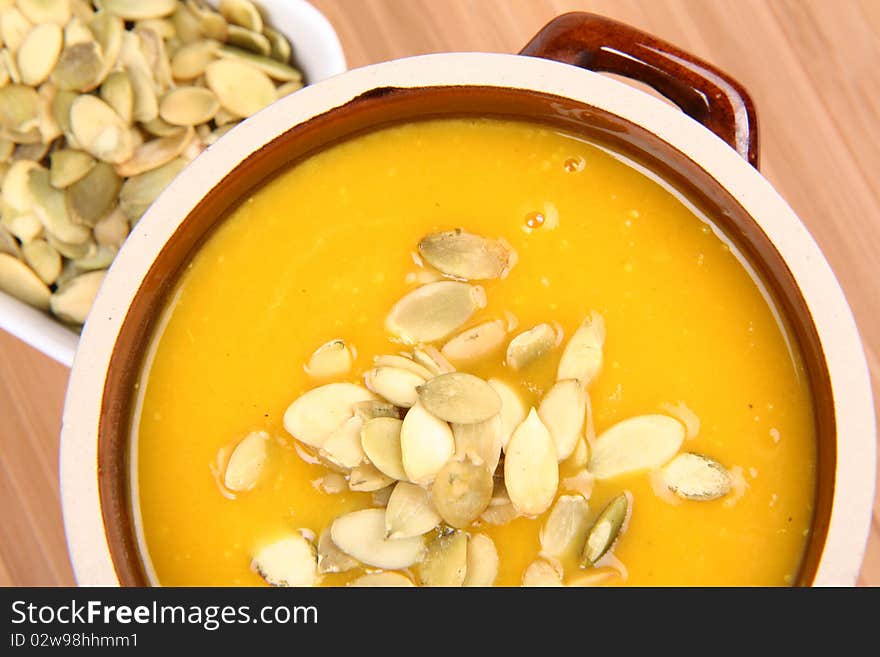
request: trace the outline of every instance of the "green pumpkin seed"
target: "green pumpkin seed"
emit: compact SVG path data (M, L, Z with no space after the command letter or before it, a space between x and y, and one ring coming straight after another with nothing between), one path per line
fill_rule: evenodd
M115 247L98 244L94 252L79 258L74 258L73 262L80 271L92 271L106 269L110 267L118 252L118 248Z
M418 574L422 585L434 587L459 587L463 585L467 571L467 536L464 532L456 531L450 534L442 534L433 540L429 545L424 559L418 567Z
M597 518L589 532L582 553L582 563L587 566L593 566L613 545L617 539L628 513L629 502L626 494L620 494L609 503Z
M16 4L23 15L33 24L53 23L59 26L65 25L71 17L71 9L69 0L16 0Z
M593 311L584 321L567 343L560 360L557 373L557 380L574 379L579 379L586 388L601 370L603 359L603 348L605 337L605 327L603 318Z
M540 403L538 410L539 416L553 438L559 463L566 460L573 452L582 433L585 420L587 392L578 380L571 379L558 382L545 394Z
M69 46L79 43L89 42L95 39L94 34L88 28L85 22L75 17L64 27L63 34L63 41L64 45ZM92 16L87 20L91 21Z
M353 415L353 404L375 399L374 395L363 387L348 383L331 383L313 389L303 394L288 407L283 418L284 427L294 438L312 447L320 448L333 432L347 419Z
M134 149L133 141L125 123L108 104L95 96L82 95L73 102L70 115L71 129L77 141L84 150L98 159L112 163L121 163L132 157Z
M28 265L47 286L53 284L60 274L62 266L62 262L60 254L47 241L40 239L36 239L28 243L22 245L22 253L25 261Z
M132 221L138 220L152 203L185 166L188 163L179 157L158 168L130 178L123 184L119 196L120 207L126 216Z
M501 399L495 391L488 383L477 377L466 373L455 372L435 377L417 388L419 401L428 412L445 421L463 424L482 422L489 419L501 411Z
M673 458L683 443L685 436L685 429L681 422L668 416L656 414L633 417L617 423L602 433L596 440L590 460L589 470L598 479L604 479L627 473L658 468Z
M463 583L464 587L489 587L494 585L499 569L499 556L494 543L490 537L481 533L470 535L467 548L466 576Z
M234 114L244 117L249 117L276 100L275 88L268 76L257 68L232 59L222 59L211 63L205 69L206 84L217 97L223 107Z
M338 427L332 433L324 442L319 451L319 456L331 464L344 471L348 471L364 463L365 457L361 444L361 432L364 422L360 417L353 416L348 418Z
M152 80L138 68L126 68L132 88L133 96L133 108L132 115L134 120L142 124L146 127L154 120L158 118L158 97Z
M515 370L521 369L536 361L554 349L559 343L561 336L549 323L542 323L518 335L511 340L507 349L505 361L507 365Z
M38 127L39 123L40 99L36 91L30 87L18 84L14 84L0 88L0 126L11 133L26 133Z
M363 426L360 436L362 449L369 461L385 475L397 480L406 480L406 473L403 466L400 436L402 425L402 421L394 417L377 417L367 421Z
M165 50L164 42L159 34L149 28L139 27L132 32L138 40L141 51L159 91L163 91L172 86L173 82L169 60Z
M98 11L89 23L89 27L95 36L101 50L103 66L100 76L102 81L116 64L122 48L123 36L126 32L122 19L106 11Z
M393 334L410 344L435 341L444 338L462 326L475 312L486 306L486 297L483 288L455 281L438 281L417 288L399 300L391 310L386 320L386 328Z
M661 476L664 483L678 496L688 500L707 501L717 499L728 494L731 488L731 478L725 467L713 459L697 454L691 453L684 453L677 456L661 469Z
M139 20L155 18L160 18L171 15L177 7L177 0L102 0L102 5L105 10L125 20Z
M364 509L346 514L333 521L330 532L333 543L341 550L362 563L379 568L391 570L406 568L422 560L425 552L421 536L406 538L390 539L386 538L385 509Z
M476 462L468 458L461 460L451 460L437 473L433 485L431 495L434 506L445 522L451 526L462 529L470 525L489 506L493 491L493 474L483 461Z
M140 124L144 131L150 135L158 137L165 137L178 134L181 130L181 127L170 124L161 119L157 115L154 119Z
M228 45L222 45L219 49L219 54L224 57L250 65L258 69L273 79L284 82L302 82L301 72L285 63L272 58L263 56L254 52Z
M397 406L407 408L413 406L419 398L417 387L425 383L425 379L410 370L393 367L378 367L367 371L364 376L365 384L367 388Z
M279 32L269 27L264 27L263 34L269 41L271 48L270 54L271 58L285 65L291 61L292 53L292 48L290 43L286 37Z
M53 187L60 189L66 188L83 178L96 164L96 160L88 154L82 151L73 149L61 149L53 152L50 156L50 182Z
M221 0L218 8L221 15L225 18L228 23L248 29L257 32L262 32L264 28L262 17L256 6L248 0Z
M129 233L129 224L124 214L117 208L98 221L93 228L93 232L95 239L99 246L108 246L116 248L118 250L122 245Z
M27 243L42 235L44 231L43 225L36 215L30 212L22 214L16 214L8 211L3 214L2 220L2 224L10 233L16 237L23 243Z
M29 31L33 28L33 23L27 19L21 11L14 7L6 7L0 15L0 36L8 51L13 54L17 52Z
M105 271L95 271L78 275L63 284L51 295L50 306L52 313L64 321L74 324L83 324L86 318L106 273Z
M160 117L169 124L183 126L192 126L206 122L212 119L220 107L216 97L210 90L200 87L187 86L189 87L178 87L168 92L162 99L159 106Z
M59 240L76 245L85 243L89 240L91 232L87 227L77 224L69 214L64 192L55 188L51 185L48 171L41 167L30 170L28 177L28 188L34 200L33 210L42 223L49 234Z
M499 414L483 422L464 424L453 423L452 426L456 449L456 456L460 458L470 458L485 464L491 472L494 472L499 462L502 449L502 422Z
M126 71L114 71L107 76L100 88L100 96L119 116L127 124L131 124L133 119L134 93L130 79Z
M28 33L17 52L17 63L21 78L23 84L34 86L39 85L48 77L58 60L62 48L63 36L61 28L53 23L44 23L36 27Z
M45 283L23 262L6 253L0 253L0 290L30 305L43 310L48 310L51 292Z
M429 485L436 475L455 452L455 445L452 431L448 424L425 410L421 403L416 403L405 415L400 433L402 463L408 479L412 482L421 485Z
M51 74L52 81L62 90L85 92L91 91L99 85L103 79L105 72L105 66L100 47L96 41L88 41L65 46L56 65ZM59 124L63 123L59 119Z
M543 555L557 559L564 559L575 555L582 549L590 529L589 516L589 506L582 495L563 495L558 498L541 530L540 541Z
M557 492L559 477L556 449L548 430L541 421L533 407L527 417L515 430L506 447L504 467L504 480L511 502L518 512L527 515L539 515L549 508Z
M136 31L150 30L154 32L166 42L173 39L177 36L173 22L167 18L152 18L138 21L135 26Z
M502 320L495 320L486 322L467 330L451 339L442 348L441 353L453 362L466 362L486 357L499 348L503 343L507 334L506 323Z
M190 9L186 4L179 3L171 17L171 21L175 29L176 34L183 44L188 44L194 42L202 37L201 23L199 19Z
M75 221L86 226L94 226L113 209L123 186L122 179L117 175L112 166L104 162L98 162L81 178L67 189L67 205Z
M228 28L226 43L231 45L267 58L271 51L271 45L268 39L262 34L243 28L239 26L230 24Z
M201 33L208 38L225 41L228 33L228 25L226 20L222 16L206 6L198 0L187 0L186 4L188 8L199 20Z
M511 249L499 240L494 240L466 232L460 229L427 235L418 244L419 253L430 264L444 274L467 280L476 280L495 279L504 276L513 265L514 255Z
M54 96L51 103L51 113L54 120L55 120L68 141L68 146L74 148L78 148L75 138L72 133L70 125L70 109L74 101L79 95L73 91L59 89Z

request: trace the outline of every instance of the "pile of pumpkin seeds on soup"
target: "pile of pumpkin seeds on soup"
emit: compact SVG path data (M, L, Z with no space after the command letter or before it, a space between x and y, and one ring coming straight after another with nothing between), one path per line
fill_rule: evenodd
M491 320L468 326L473 315L486 306L486 291L476 281L503 278L516 261L514 251L505 242L456 229L427 235L418 243L419 260L438 277L410 291L391 308L385 320L385 328L405 352L376 355L371 368L352 379L353 346L340 339L330 340L315 351L304 368L309 375L329 382L304 392L286 410L283 421L302 458L327 466L320 486L329 496L346 490L372 492L373 506L340 515L328 526L269 538L254 552L252 566L270 585L317 586L325 573L351 573L353 586L493 586L503 557L485 530L523 516L541 523L540 549L521 577L524 586L591 586L621 579L623 572L611 551L624 537L634 501L625 489L596 512L588 505L593 482L642 471L660 480L668 497L699 501L718 499L729 493L732 481L725 467L707 456L680 451L688 431L686 422L666 414L650 414L624 419L594 438L590 425L589 386L602 369L605 331L603 317L592 311L566 341L559 327L548 321L511 336L506 320ZM245 495L260 483L271 437L265 432L254 432L237 442L226 460L222 485L229 496ZM498 378L482 379L468 372L468 366L500 354L513 382L520 371L547 359L556 359L556 381L547 387L535 408L527 406L523 387ZM560 465L577 474L561 481Z
M0 217L0 290L75 326L83 323L103 277L134 223L185 165L241 120L303 85L301 73L291 65L292 47L285 37L265 23L259 9L248 0L221 0L217 11L196 0L0 0L0 180L3 184Z

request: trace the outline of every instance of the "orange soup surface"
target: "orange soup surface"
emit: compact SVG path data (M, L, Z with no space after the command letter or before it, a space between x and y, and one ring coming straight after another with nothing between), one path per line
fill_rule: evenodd
M493 322L486 352L463 361L449 358L456 370L505 383L527 409L537 408L557 382L562 354L584 321L601 324L601 367L582 387L590 408L579 420L577 448L555 467L558 482L548 506L536 514L517 511L501 525L479 518L455 531L443 519L421 537L420 562L387 569L359 561L343 572L314 573L314 584L344 585L370 573L392 570L415 584L434 581L423 561L437 557L439 542L462 536L459 558L488 536L497 556L496 585L520 585L531 564L567 584L595 571L609 576L602 583L637 585L785 585L795 582L810 530L817 468L812 399L800 355L771 296L734 243L692 202L645 167L603 146L546 126L511 121L461 118L409 123L358 136L294 165L242 200L189 262L158 324L139 383L132 427L134 514L150 578L162 585L265 585L254 557L274 542L294 535L314 555L317 538L345 513L387 505L394 480L376 491L350 490L353 480L375 471L326 465L318 447L305 444L285 428L284 411L305 392L334 381L362 386L378 355L411 356L414 348L386 325L392 307L416 289L449 278L418 254L424 237L458 228L501 245L512 256L503 276L458 283L479 288L480 302L456 330L430 343L438 349L470 328ZM660 415L685 438L651 467L594 477L605 432L626 419ZM725 484L712 499L683 498L665 484L664 468L682 453L703 456L721 468ZM563 495L585 510L578 542L563 556L547 555L541 532ZM611 501L624 494L627 513L612 545L595 565L582 562L584 535ZM257 431L262 452L251 489L232 491L224 474L236 445ZM506 359L511 339L546 322L559 338L548 351L517 370ZM323 377L307 367L316 349L333 339L351 355L350 367ZM497 465L492 505L504 506L504 467L513 457L508 450ZM504 437L540 457L543 434L532 426L528 438ZM520 480L506 496L534 496ZM428 493L437 485L428 474L420 484Z

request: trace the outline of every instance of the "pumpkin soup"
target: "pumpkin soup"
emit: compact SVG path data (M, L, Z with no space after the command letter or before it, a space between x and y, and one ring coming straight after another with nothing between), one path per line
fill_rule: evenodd
M358 136L299 162L244 199L205 242L184 271L159 323L138 386L132 429L132 493L141 549L152 582L167 585L707 585L785 585L795 581L810 529L815 489L815 432L811 396L798 349L771 296L734 243L695 204L647 168L604 146L545 126L505 120L458 118L409 123Z

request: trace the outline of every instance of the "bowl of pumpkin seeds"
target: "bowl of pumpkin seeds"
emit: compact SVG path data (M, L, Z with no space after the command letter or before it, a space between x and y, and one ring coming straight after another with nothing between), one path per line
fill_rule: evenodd
M205 149L223 147L222 136L268 105L306 85L345 71L347 65L334 28L318 10L303 0L0 0L0 327L66 365L71 365L80 331L106 273L138 220L168 184Z

